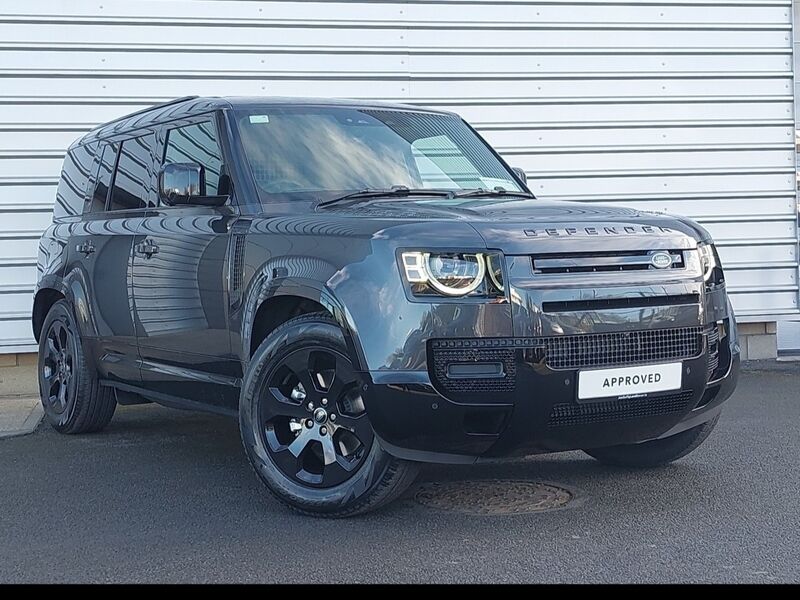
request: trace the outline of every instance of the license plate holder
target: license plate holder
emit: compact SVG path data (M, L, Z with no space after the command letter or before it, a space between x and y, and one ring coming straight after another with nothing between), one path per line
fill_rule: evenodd
M600 401L627 396L636 396L682 389L682 382L683 366L681 362L673 362L629 367L620 367L597 369L580 370L578 374L577 398L579 402L587 402Z

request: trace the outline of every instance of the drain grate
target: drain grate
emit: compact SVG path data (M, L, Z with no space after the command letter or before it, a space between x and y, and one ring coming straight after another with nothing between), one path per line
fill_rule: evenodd
M563 507L573 499L573 494L566 489L546 483L516 480L477 480L479 481L434 482L423 484L415 495L415 500L422 505L434 508L477 515L511 515L545 511Z

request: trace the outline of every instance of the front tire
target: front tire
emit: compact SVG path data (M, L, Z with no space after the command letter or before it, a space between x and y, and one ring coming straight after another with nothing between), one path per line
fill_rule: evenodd
M362 384L349 357L343 334L337 323L324 312L294 318L280 326L263 341L253 356L244 379L240 400L240 429L246 454L258 477L275 497L292 508L306 514L333 517L346 517L374 510L394 500L413 483L417 473L416 464L394 458L382 448L375 437L361 397Z
M46 419L56 431L66 434L78 434L98 431L107 426L113 416L116 406L112 390L99 384L96 371L88 366L78 328L67 300L60 300L53 305L45 318L39 344L38 376L40 395Z
M588 454L603 463L615 466L638 468L650 468L662 466L675 461L687 455L701 445L710 434L719 419L718 415L709 421L700 425L669 437L636 444L630 444L583 450Z

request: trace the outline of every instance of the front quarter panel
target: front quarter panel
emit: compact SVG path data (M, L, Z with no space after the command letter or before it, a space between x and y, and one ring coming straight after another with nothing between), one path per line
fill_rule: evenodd
M427 222L338 217L333 210L302 217L255 218L247 234L246 255L246 291L240 321L242 352L246 352L254 315L261 303L274 296L290 294L313 299L327 307L342 324L352 342L359 367L370 372L393 371L426 372L425 341L432 337L481 336L511 336L511 310L508 304L469 300L437 300L415 301L409 297L397 261L398 250L405 249L485 249L482 239L468 224L433 220Z

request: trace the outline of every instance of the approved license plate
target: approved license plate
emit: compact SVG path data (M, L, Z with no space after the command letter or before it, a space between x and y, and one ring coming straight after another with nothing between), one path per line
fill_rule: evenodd
M582 400L633 395L680 389L682 384L682 362L641 366L580 371L578 377L578 399Z

